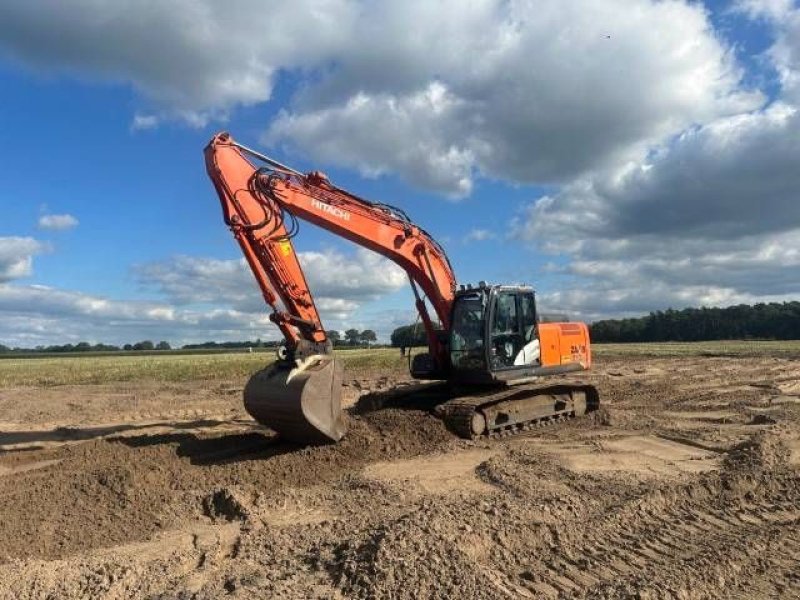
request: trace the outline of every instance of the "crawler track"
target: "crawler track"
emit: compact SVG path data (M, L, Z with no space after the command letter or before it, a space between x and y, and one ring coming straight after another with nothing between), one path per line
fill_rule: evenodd
M480 437L505 437L563 421L596 410L599 405L598 391L591 385L562 383L558 385L544 386L520 386L474 396L454 398L437 407L437 413L451 430L463 438L472 439Z

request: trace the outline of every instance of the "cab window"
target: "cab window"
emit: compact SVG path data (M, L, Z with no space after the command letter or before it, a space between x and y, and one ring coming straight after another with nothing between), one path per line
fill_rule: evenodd
M493 368L500 368L513 366L516 355L523 346L523 336L520 330L520 324L517 301L517 294L512 292L501 292L496 296L491 331L491 339L490 356Z
M535 303L533 294L528 293L520 296L520 308L522 324L522 332L526 343L530 342L533 338L536 324Z
M460 369L485 369L485 357L484 332L485 324L484 315L485 297L483 293L476 293L462 296L457 298L454 308L452 320L450 342L451 362L454 367Z
M519 325L517 317L516 302L516 294L510 293L502 293L498 295L495 308L493 324L493 334L506 334L519 333Z

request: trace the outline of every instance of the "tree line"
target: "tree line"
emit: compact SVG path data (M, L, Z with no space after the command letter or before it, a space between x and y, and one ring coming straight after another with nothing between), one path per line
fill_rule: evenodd
M800 339L800 301L779 303L761 303L753 305L742 304L723 308L690 308L679 310L656 311L640 318L612 319L597 321L590 326L591 339L596 342L641 342L722 340L733 339L774 339L779 340Z
M734 339L774 339L779 340L800 339L800 301L779 303L742 304L724 308L691 308L676 310L655 311L646 316L634 318L599 320L590 325L592 340L596 342L633 342L700 341ZM72 344L41 346L33 348L12 348L0 343L0 353L57 353L170 350L172 346L166 341L143 340L132 344L117 345L83 342ZM351 328L342 332L334 330L327 331L329 338L336 347L355 347L368 346L378 341L375 331ZM418 323L395 328L390 337L392 347L427 346L425 329ZM182 350L205 349L266 348L278 346L283 340L258 341L208 342L182 345Z
M349 329L343 332L336 330L329 330L325 332L334 346L356 346L369 345L377 341L377 334L372 330L366 330L360 331L356 329ZM247 348L274 348L284 343L284 339L276 340L264 340L258 339L254 341L230 342L207 342L182 345L183 350L200 349L224 349Z
M780 303L762 303L751 305L744 304L723 308L688 308L680 310L671 309L651 312L647 316L622 319L610 319L597 321L590 325L591 339L596 342L651 342L674 341L702 341L736 339L774 339L779 340L800 339L800 301ZM391 346L396 347L427 346L427 340L424 328L419 324L397 327L391 334Z
M360 331L356 329L352 328L341 332L334 330L330 330L326 332L334 346L368 346L377 341L377 335L375 331L368 329Z
M131 344L125 344L121 346L100 343L94 344L83 341L76 344L50 345L46 346L42 345L31 348L10 347L0 343L0 353L59 353L92 352L136 351L172 350L168 342L162 341L155 343L149 340L145 340Z
M94 344L84 341L74 344L69 343L61 345L42 345L31 348L10 347L0 343L0 353L70 353L93 352L136 351L158 351L171 350L172 346L166 341L154 342L150 340L144 340L139 342L120 345L115 345L99 343ZM351 347L368 346L378 341L375 331L367 329L360 331L356 329L349 329L343 332L332 330L327 333L333 344L338 347ZM282 344L284 340L269 340L263 341L259 339L253 341L207 342L186 344L179 348L183 350L214 349L258 348L272 348Z
M394 347L407 348L423 346L428 346L427 337L424 327L419 323L402 326L395 329L390 336L391 345Z

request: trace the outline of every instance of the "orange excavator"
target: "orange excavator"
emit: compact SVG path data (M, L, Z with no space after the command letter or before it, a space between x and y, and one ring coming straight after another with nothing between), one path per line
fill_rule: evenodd
M591 385L562 382L542 386L540 378L589 369L592 359L587 325L574 322L548 323L538 318L534 291L531 287L515 285L458 285L444 249L398 207L366 200L332 184L324 174L316 171L304 174L234 141L227 132L215 135L205 149L206 169L218 193L225 221L239 245L271 311L270 316L285 338L275 362L252 376L244 390L245 408L256 421L278 432L283 438L300 443L338 442L346 432L341 406L342 368L320 318L292 242L301 218L386 257L406 271L427 338L428 352L414 356L410 372L416 379L446 381L437 412L451 429L465 438L510 434L596 410L599 403L597 390Z

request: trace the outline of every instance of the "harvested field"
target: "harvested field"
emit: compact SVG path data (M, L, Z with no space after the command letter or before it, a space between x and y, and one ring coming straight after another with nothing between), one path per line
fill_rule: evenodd
M228 355L195 357L125 357L1 360L0 371L0 598L448 598L800 598L800 343L752 343L597 347L595 369L581 378L599 386L603 407L597 414L502 440L461 441L447 431L423 402L385 403L386 389L411 383L397 352L345 352L349 435L338 445L303 449L283 443L252 423L240 404L245 377L267 358L259 355Z

